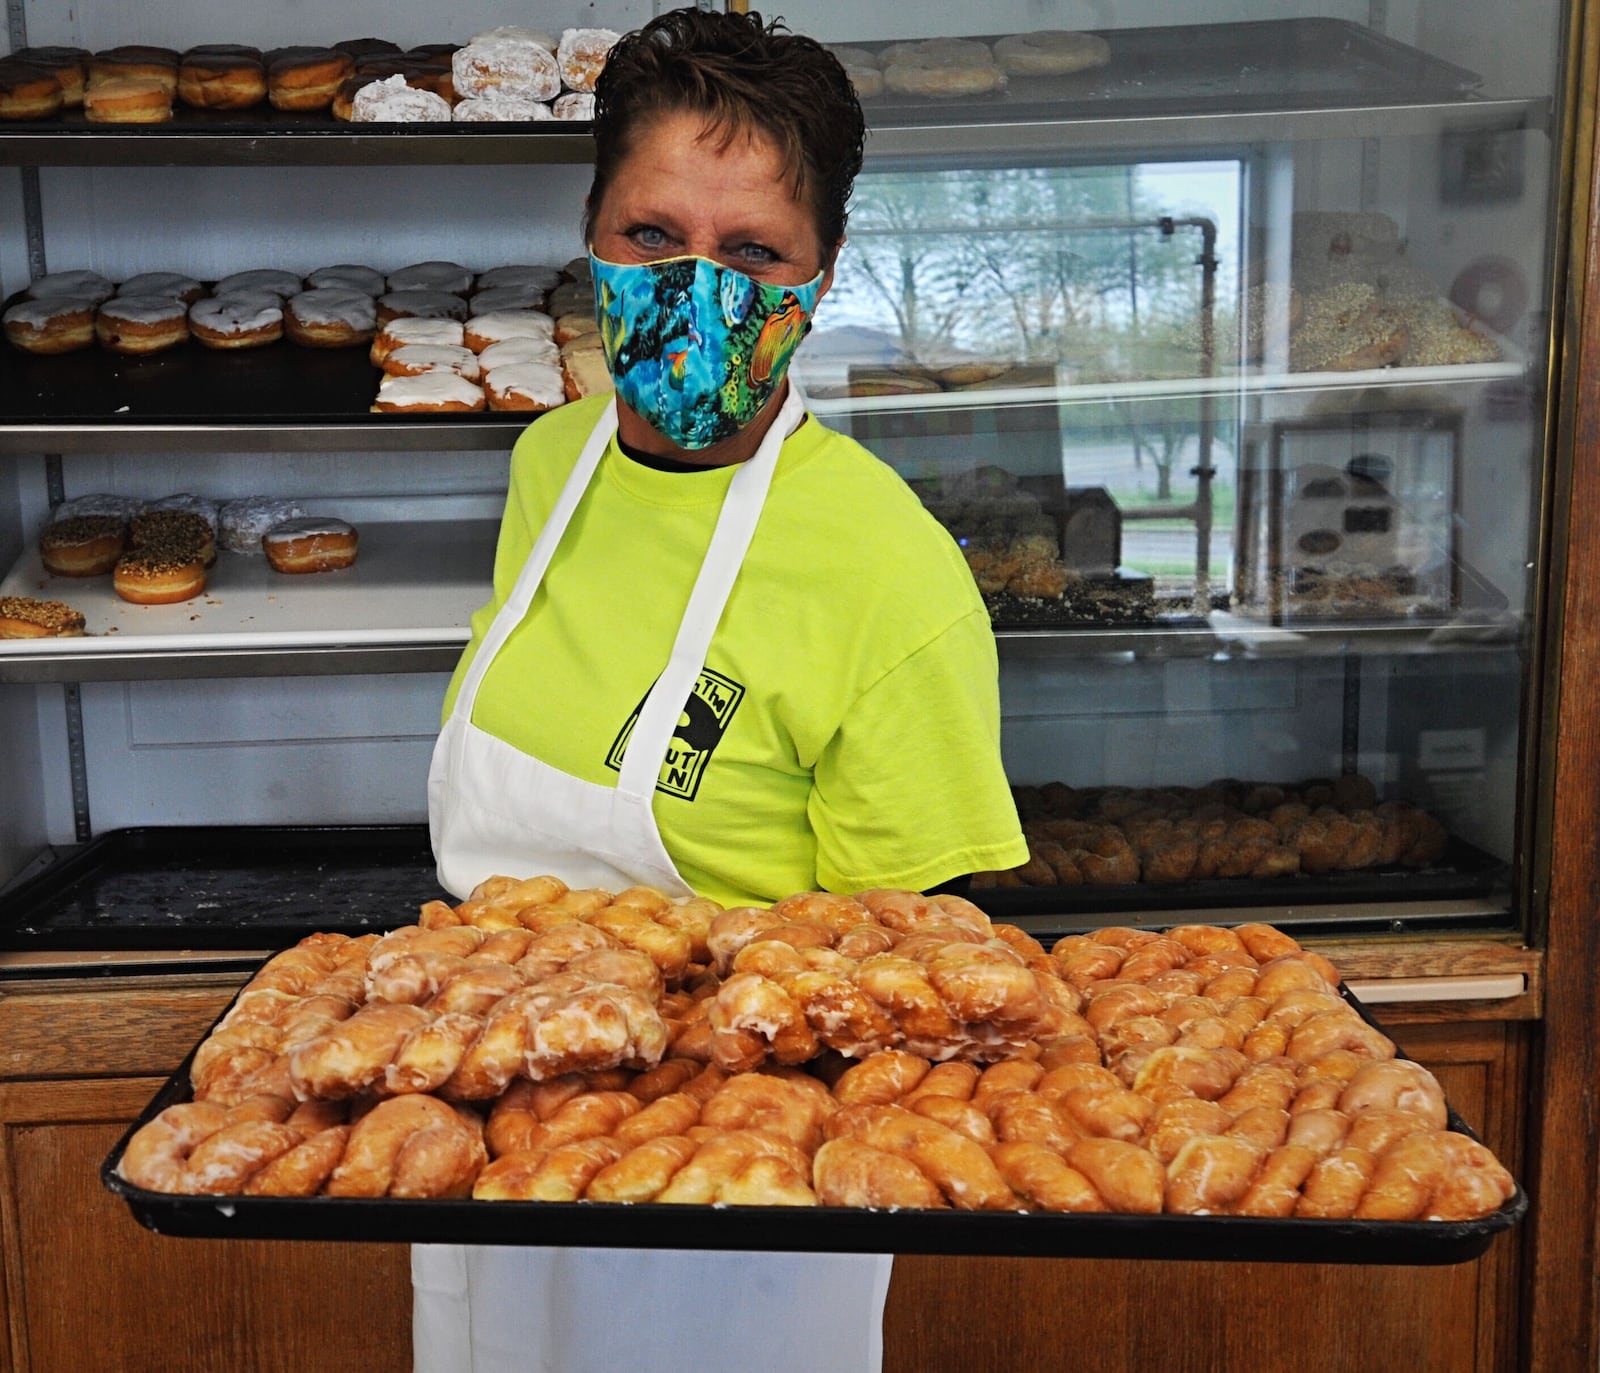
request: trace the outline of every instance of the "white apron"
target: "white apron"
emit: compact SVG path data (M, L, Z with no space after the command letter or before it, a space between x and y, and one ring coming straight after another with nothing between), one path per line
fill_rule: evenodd
M414 1369L419 1373L609 1373L636 1367L693 1369L697 1373L876 1373L881 1363L881 1325L892 1260L883 1256L436 1245L412 1249ZM615 401L603 411L532 550L511 594L484 637L434 749L428 784L430 829L441 885L461 899L486 876L554 874L573 887L651 885L676 898L692 895L664 848L650 805L659 771L756 527L783 441L804 417L803 402L793 385L757 453L735 472L666 667L639 712L614 789L565 774L471 724L472 709L488 667L523 618L616 428Z

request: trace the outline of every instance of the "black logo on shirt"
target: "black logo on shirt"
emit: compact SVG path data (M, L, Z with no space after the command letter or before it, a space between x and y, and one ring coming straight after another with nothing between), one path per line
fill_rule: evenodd
M684 708L662 764L656 786L657 791L693 802L713 752L721 741L745 693L745 687L725 676L703 667ZM631 735L644 703L642 699L620 730L605 759L607 767L619 772Z

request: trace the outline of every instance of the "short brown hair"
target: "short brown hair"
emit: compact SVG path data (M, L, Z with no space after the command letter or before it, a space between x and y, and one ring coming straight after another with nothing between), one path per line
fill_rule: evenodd
M759 13L718 13L685 8L668 12L623 37L612 50L596 87L594 175L583 223L585 242L590 238L594 216L620 164L629 153L636 131L662 113L686 111L701 114L728 139L753 132L771 138L790 175L796 196L810 202L824 255L828 255L843 237L852 185L862 165L865 125L859 101L840 61L816 40L789 32L780 19L765 24Z

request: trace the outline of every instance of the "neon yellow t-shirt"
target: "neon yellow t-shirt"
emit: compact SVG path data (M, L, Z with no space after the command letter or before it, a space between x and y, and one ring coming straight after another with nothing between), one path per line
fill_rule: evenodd
M860 446L809 417L784 444L760 521L657 783L652 809L668 855L692 889L727 904L765 903L801 889L927 888L966 872L1019 866L1028 856L1000 760L996 652L987 614L959 551L896 474ZM530 609L484 677L472 723L563 772L592 783L615 785L630 726L668 656L735 467L691 473L657 471L627 458L612 441L560 544ZM496 557L493 600L472 618L472 638L446 694L448 716L465 669L512 586L605 401L597 397L551 411L525 431L513 450L510 486Z

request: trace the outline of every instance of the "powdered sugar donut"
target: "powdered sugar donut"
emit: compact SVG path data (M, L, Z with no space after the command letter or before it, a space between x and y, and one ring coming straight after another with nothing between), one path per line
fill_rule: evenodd
M138 274L122 282L117 291L118 296L150 295L167 296L182 301L186 306L192 304L205 294L205 289L199 281L184 274L159 271Z
M332 287L359 291L373 298L383 294L387 288L384 275L369 267L356 264L337 264L332 266L317 269L307 276L306 285L312 289Z
M396 74L368 83L355 93L351 107L351 122L409 123L414 122L443 122L452 120L451 103L434 92L409 86L404 75Z
M305 286L298 274L279 269L253 269L232 274L218 281L213 290L213 295L220 297L239 291L268 291L284 299L300 292Z
M452 55L452 76L456 93L463 98L481 97L491 92L520 96L537 101L550 100L560 93L562 77L556 58L544 47L522 39L495 37L472 41Z
M454 106L452 116L457 122L514 122L547 121L554 118L549 106L529 97L490 92L482 96L462 99Z
M517 286L532 286L547 292L560 283L562 275L559 269L545 265L513 264L491 268L479 274L476 285L480 293L486 290Z
M221 506L219 514L218 539L224 549L243 554L263 554L262 539L271 528L287 520L305 517L306 512L299 504L291 500L261 496L255 496L227 502Z
M469 300L469 310L472 315L492 313L500 310L523 309L538 309L543 306L546 296L545 291L533 285L511 285L477 291Z
M474 282L474 274L462 265L451 261L431 260L410 265L389 274L387 282L388 291L423 290L462 294L471 290Z
M483 383L488 409L504 411L541 412L563 404L566 397L563 375L559 365L540 362L528 362L498 367L487 374Z
M57 522L76 517L107 516L127 522L146 505L138 498L106 493L92 493L62 502L51 511L51 521Z
M1109 62L1111 50L1106 40L1094 34L1062 30L1041 30L1010 35L997 41L994 47L994 58L1003 71L1015 75L1062 75L1105 65Z
M393 290L377 300L377 318L380 325L404 316L465 320L468 315L468 304L462 296L443 291L422 289Z
M561 81L572 91L592 93L611 49L621 37L618 32L604 28L569 28L563 32L556 51Z
M291 341L303 346L332 348L362 345L371 340L376 332L376 308L373 298L365 292L341 287L320 287L304 291L290 298L285 305L285 331Z
M452 319L412 317L398 317L384 325L373 340L369 356L374 365L381 366L384 358L397 348L409 344L425 344L439 346L464 346L464 332L462 323Z
M202 346L223 350L242 349L267 345L283 337L283 302L281 297L269 291L236 291L228 294L203 298L189 308L188 320L191 334Z
M472 36L470 42L505 40L532 44L554 55L557 45L557 38L543 31L516 25L506 25L497 27Z
M157 295L116 296L100 305L95 322L95 332L99 343L110 351L131 355L145 355L172 347L188 340L187 305L176 297Z
M553 338L554 320L548 315L536 311L524 309L496 312L472 317L467 323L464 334L464 342L467 347L480 352L492 344L514 338Z
M427 372L443 370L452 372L466 380L477 381L482 371L476 354L463 346L419 344L405 344L390 351L383 360L381 366L386 376L415 376Z
M46 299L65 296L89 298L95 306L114 296L116 288L110 280L98 273L88 270L72 270L48 274L31 282L25 293L31 299Z
M556 120L592 120L594 116L595 98L592 93L582 92L569 92L558 97L552 104L552 114Z
M484 372L490 372L499 367L536 363L555 364L559 362L559 349L552 339L538 338L511 338L488 346L477 357Z
M387 376L382 379L372 411L383 413L469 412L484 410L486 403L482 388L446 369L407 377Z

